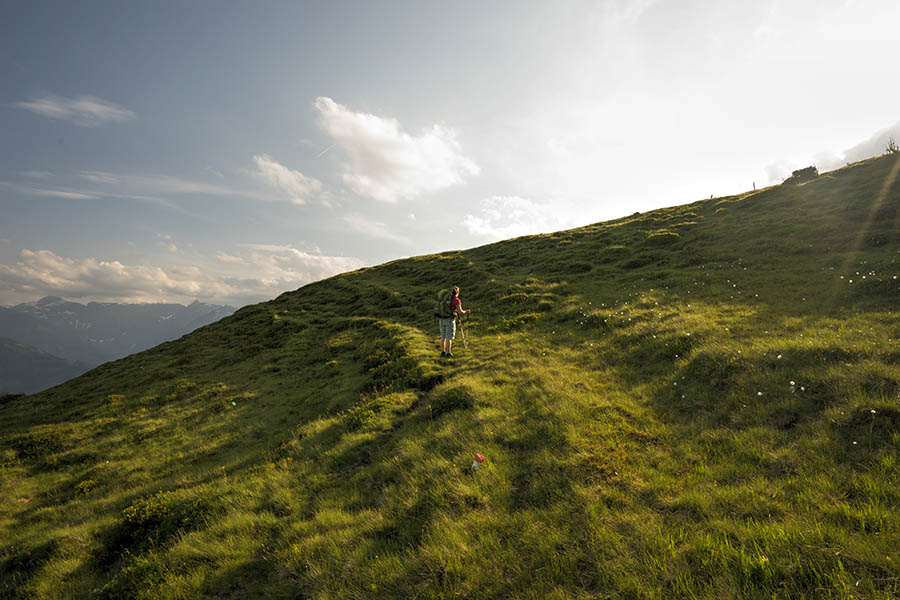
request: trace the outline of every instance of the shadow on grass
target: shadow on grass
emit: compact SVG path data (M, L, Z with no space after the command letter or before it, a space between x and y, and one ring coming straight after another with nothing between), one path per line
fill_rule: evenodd
M52 559L57 551L58 545L55 540L50 540L37 544L26 544L22 543L6 547L0 554L0 597L7 598L30 598L31 596L26 590L29 582L36 572Z
M691 436L704 430L723 427L739 429L761 426L787 430L819 420L825 411L841 399L840 382L836 375L826 374L824 368L831 364L858 360L860 355L835 347L823 347L791 351L789 362L774 357L746 358L728 352L702 351L691 356L688 362L673 372L651 397L651 404L664 421L688 427ZM778 381L778 387L772 388L772 381Z
M239 562L217 571L215 575L205 579L203 586L204 592L215 598L266 598L266 583L272 581L276 573L276 563L263 551L250 556ZM301 589L293 588L291 598L301 599L309 596L302 594Z

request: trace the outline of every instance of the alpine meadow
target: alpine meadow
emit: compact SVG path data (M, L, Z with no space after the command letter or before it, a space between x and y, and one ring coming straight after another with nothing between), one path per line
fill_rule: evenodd
M0 400L0 597L144 599L587 598L899 598L900 587L900 154L892 153L796 182L649 212L552 234L527 236L466 250L405 259L332 277L244 309L170 343L106 364L43 393ZM459 284L464 306L474 309L454 343L455 360L440 360L434 301L437 290Z

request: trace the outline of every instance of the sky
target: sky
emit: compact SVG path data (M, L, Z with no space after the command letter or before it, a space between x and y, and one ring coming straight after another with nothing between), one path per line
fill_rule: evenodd
M254 303L334 274L404 257L468 248L503 239L576 227L621 216L780 183L792 170L814 164L821 172L883 152L890 135L900 141L900 81L898 77L900 5L896 0L618 0L540 2L498 1L156 1L152 2L0 0L0 306L56 295L74 301Z

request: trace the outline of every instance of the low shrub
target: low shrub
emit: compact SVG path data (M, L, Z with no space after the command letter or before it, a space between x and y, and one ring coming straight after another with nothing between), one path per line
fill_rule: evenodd
M163 546L182 532L198 528L213 511L213 503L202 497L188 497L183 492L169 491L162 491L148 497L140 498L122 511L120 522L110 531L99 558L102 564L111 564L124 552L138 554L154 547Z
M93 590L93 597L103 600L128 600L148 597L148 591L165 582L169 572L163 565L160 556L151 555L147 557L128 557L125 565L113 578L101 588Z
M371 423L375 418L376 414L380 412L391 403L391 394L383 396L367 397L364 396L361 402L347 410L343 415L343 418L348 431L355 431Z
M19 459L30 460L45 458L64 449L61 436L55 432L42 432L44 433L28 434L12 439L11 446L16 452Z
M784 184L794 185L815 179L818 175L818 169L814 166L810 166L805 168L796 170L793 171L791 176L784 180Z
M75 487L75 496L81 496L86 495L92 491L97 485L97 482L91 479L87 479L78 483Z

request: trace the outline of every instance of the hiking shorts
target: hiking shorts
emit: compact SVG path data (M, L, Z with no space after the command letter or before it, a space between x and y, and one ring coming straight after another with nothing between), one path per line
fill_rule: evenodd
M442 339L454 339L456 326L455 319L451 317L451 318L439 318L440 326L440 333Z

